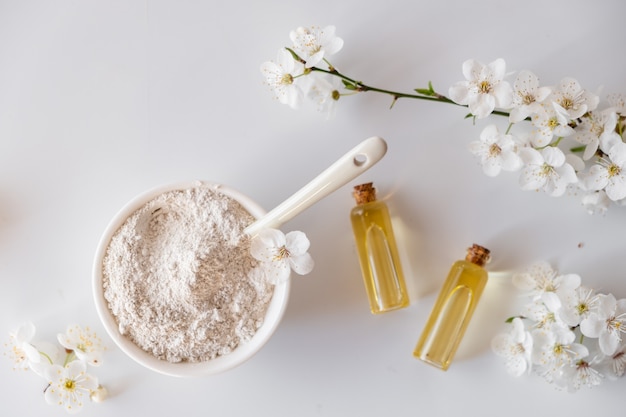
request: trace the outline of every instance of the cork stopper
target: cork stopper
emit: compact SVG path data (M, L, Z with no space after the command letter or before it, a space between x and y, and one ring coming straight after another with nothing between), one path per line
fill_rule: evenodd
M490 252L488 249L474 243L467 251L466 260L475 264L482 267L490 260Z
M367 183L355 186L353 191L353 195L355 199L357 204L359 205L374 201L376 200L376 190L373 186L372 182Z

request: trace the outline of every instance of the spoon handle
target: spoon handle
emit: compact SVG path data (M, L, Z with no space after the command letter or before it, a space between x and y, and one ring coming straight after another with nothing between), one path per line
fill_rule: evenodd
M256 235L262 228L277 228L323 198L355 178L378 162L385 154L387 150L387 144L382 138L374 136L365 140L349 151L324 171L282 203L265 215L248 226L244 232L251 236Z

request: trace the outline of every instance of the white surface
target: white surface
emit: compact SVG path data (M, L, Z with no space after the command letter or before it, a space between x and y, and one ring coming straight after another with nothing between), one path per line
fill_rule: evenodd
M296 26L334 24L346 45L332 62L341 70L371 85L406 91L432 83L439 92L462 78L461 63L471 57L486 62L503 56L510 70L532 69L547 84L571 75L591 90L603 85L606 92L624 92L624 1L585 1L424 1L206 2L198 1L0 1L0 16L0 330L7 332L25 320L33 320L41 338L51 340L71 322L92 326L107 340L91 299L91 266L99 237L114 214L135 195L166 182L201 179L224 183L249 195L270 210L362 140L375 134L386 139L390 149L383 160L352 184L346 185L282 227L308 233L317 265L312 275L294 278L291 297L283 322L270 342L252 360L225 374L197 379L180 379L159 375L133 363L110 342L103 366L94 372L113 394L104 404L87 404L84 415L192 415L369 416L384 414L441 415L472 414L522 416L530 413L584 415L600 411L613 416L623 412L624 379L573 395L558 391L535 377L510 378L487 344L512 312L514 297L506 273L543 258L564 272L579 272L586 284L626 297L624 243L626 211L613 210L605 217L588 217L575 198L552 199L543 194L518 190L515 174L488 179L466 149L484 124L464 120L465 110L444 104L401 100L389 111L390 98L369 94L342 99L335 119L327 120L312 109L292 110L272 100L259 71L261 62L272 59ZM413 299L410 308L377 317L369 313L349 223L352 185L372 180L395 217ZM473 241L493 250L490 282L454 363L446 374L414 359L411 354L438 290L451 265ZM32 373L13 372L7 360L0 367L0 415L65 415L63 409L45 404L42 381Z

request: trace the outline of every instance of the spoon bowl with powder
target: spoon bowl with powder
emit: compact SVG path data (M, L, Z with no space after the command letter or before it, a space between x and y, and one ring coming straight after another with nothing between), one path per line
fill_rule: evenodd
M287 306L290 280L279 283L269 282L261 265L250 254L250 239L263 227L278 227L375 164L386 153L386 143L380 138L372 137L355 147L304 187L268 213L249 197L227 186L210 182L196 181L165 185L146 192L133 199L116 214L105 230L97 248L93 269L93 291L97 311L107 332L122 351L141 365L163 374L175 376L200 376L223 372L248 360L268 341L278 326Z

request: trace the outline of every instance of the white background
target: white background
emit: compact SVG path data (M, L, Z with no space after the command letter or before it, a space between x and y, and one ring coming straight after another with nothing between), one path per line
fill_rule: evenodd
M572 395L557 390L537 377L512 378L488 346L493 335L506 329L503 319L517 313L509 275L537 260L549 260L559 271L580 273L585 284L626 298L626 209L613 209L605 216L588 216L575 196L559 198L518 190L516 173L488 179L466 148L488 122L464 120L465 110L448 104L401 100L389 111L390 98L370 93L340 99L336 116L329 120L309 107L295 111L273 100L258 68L262 62L274 59L278 49L289 44L288 32L300 25L335 25L346 45L331 61L343 72L371 85L409 92L430 82L444 95L451 84L462 79L461 63L470 57L487 62L502 56L511 72L530 68L548 85L570 75L591 91L624 92L625 3L621 0L593 1L336 1L280 2L276 0L236 2L198 1L0 1L0 329L5 335L27 319L37 324L38 338L51 341L71 323L93 326L109 347L103 366L92 371L112 393L104 404L87 404L84 415L241 415L310 416L437 415L473 414L521 416L539 412L544 415L622 414L625 379ZM132 197L158 185L183 180L202 179L224 183L248 194L268 210L277 205L363 139L376 134L388 140L389 152L377 166L285 225L283 230L305 230L312 243L311 252L317 263L312 275L294 277L289 307L275 336L254 358L232 371L211 377L182 379L159 375L137 365L119 351L105 333L96 314L91 295L91 266L98 239L112 216ZM352 185L372 180L393 214L413 303L409 308L376 317L369 313L348 218ZM452 263L475 241L493 250L489 284L450 371L439 371L412 358L412 352L439 288ZM42 393L44 381L31 372L13 372L7 358L0 365L0 415L65 415L60 407L46 405Z

